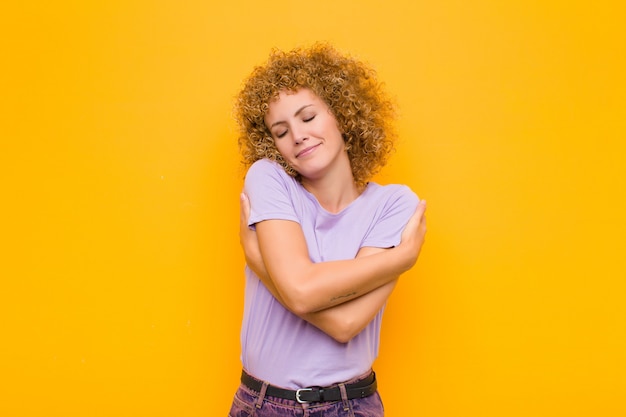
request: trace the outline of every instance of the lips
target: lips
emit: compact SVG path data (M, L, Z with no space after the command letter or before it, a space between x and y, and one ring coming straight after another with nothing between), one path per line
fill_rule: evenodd
M299 157L305 156L311 153L316 148L321 144L317 144L306 148L302 150L296 154L296 158L301 158Z

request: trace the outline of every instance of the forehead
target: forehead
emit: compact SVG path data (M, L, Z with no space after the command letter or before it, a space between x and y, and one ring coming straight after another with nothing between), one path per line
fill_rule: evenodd
M295 91L287 90L280 90L277 96L268 103L270 112L272 109L285 108L292 106L299 105L305 103L316 104L322 101L313 91L307 88L301 88Z

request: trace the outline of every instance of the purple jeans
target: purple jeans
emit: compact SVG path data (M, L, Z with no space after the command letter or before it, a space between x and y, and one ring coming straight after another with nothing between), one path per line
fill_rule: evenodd
M345 396L341 401L301 404L295 401L262 395L250 389L242 384L236 393L230 410L229 417L342 417L384 417L383 405L378 392L364 398L348 400Z

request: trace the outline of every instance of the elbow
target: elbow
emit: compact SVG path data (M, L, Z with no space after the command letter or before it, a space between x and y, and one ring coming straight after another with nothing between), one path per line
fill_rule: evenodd
M343 344L347 344L355 336L357 336L352 334L346 333L343 333L339 334L333 335L331 336L336 342Z
M297 316L302 317L315 312L315 308L306 297L301 294L296 290L283 294L281 294L285 302L285 307L290 311Z
M283 293L281 295L285 301L285 305L291 312L300 317L302 317L315 312L320 309L319 305L315 304L315 300L303 285L296 287L292 287Z
M361 332L362 328L353 320L349 316L343 319L333 327L332 331L329 335L336 341L341 344L345 344L349 342L357 335Z
M286 298L285 301L286 307L294 314L300 317L303 317L316 312L316 310L313 305L312 305L305 300L300 298L291 296Z

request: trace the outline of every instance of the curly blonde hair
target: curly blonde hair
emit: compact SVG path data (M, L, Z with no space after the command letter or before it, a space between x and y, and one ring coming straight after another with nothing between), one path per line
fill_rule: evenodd
M235 102L235 117L239 127L238 142L244 167L248 167L257 160L267 158L282 164L287 173L300 180L299 174L282 158L264 121L270 102L276 99L281 91L297 91L303 88L310 89L327 104L338 122L339 129L344 139L354 178L357 184L363 185L386 164L389 155L394 148L396 134L391 123L395 116L394 105L377 80L375 71L362 62L342 54L327 44L318 43L308 48L298 48L288 52L273 49L266 64L255 68L249 77L245 80Z

